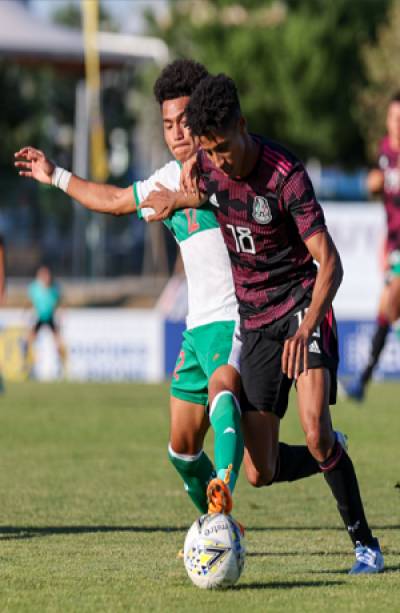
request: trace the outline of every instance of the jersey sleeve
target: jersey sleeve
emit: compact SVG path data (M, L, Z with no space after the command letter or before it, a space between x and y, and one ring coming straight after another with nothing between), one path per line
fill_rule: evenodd
M292 217L297 227L302 240L305 241L318 232L326 230L326 226L324 214L322 208L316 198L312 184L307 172L303 166L299 163L293 170L288 177L284 179L280 193L280 206L286 210Z
M137 206L143 202L152 191L157 191L157 183L161 184L172 191L179 191L180 169L179 163L175 161L171 161L161 168L155 171L148 179L134 182L133 187L135 202ZM154 209L150 208L137 209L138 218L145 218L154 213Z

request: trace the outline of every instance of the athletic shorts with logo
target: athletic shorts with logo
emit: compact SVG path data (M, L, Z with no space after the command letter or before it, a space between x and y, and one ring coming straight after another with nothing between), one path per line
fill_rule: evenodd
M240 373L240 354L241 344L238 333L237 322L229 320L216 322L200 326L187 330L183 334L183 340L171 381L171 395L176 398L205 406L208 404L208 382L214 372L218 367L229 364L236 368Z
M311 301L309 296L290 313L273 323L254 331L242 330L240 334L242 342L241 357L241 368L242 388L241 407L242 411L265 411L272 412L282 419L287 409L289 393L293 380L288 378L282 371L281 362L284 344L285 340L295 334ZM339 359L336 321L331 307L320 325L309 341L308 369L327 368L330 373L330 404L336 404L337 384L337 371Z

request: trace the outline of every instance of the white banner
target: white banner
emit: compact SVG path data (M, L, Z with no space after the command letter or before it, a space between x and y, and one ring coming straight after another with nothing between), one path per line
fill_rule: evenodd
M34 350L33 374L36 379L49 380L63 376L70 380L123 381L137 380L146 381L161 381L164 377L164 361L163 320L157 312L152 310L102 309L61 309L58 318L62 338L66 351L65 367L63 367L58 357L52 334L47 328L42 328L38 335ZM28 367L24 360L25 341L32 318L28 311L6 309L0 311L0 339L3 357L9 367L12 358L11 378L23 378L26 374Z
M379 295L382 287L383 275L380 264L380 256L385 237L385 216L383 206L366 202L354 204L335 204L323 203L328 228L340 253L344 270L344 278L334 303L337 319L365 319L374 318L376 314Z

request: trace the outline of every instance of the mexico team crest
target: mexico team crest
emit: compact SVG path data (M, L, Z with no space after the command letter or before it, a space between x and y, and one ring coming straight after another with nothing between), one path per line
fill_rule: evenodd
M253 217L258 223L263 224L268 224L272 220L272 216L269 204L267 199L261 196L255 196L253 203Z

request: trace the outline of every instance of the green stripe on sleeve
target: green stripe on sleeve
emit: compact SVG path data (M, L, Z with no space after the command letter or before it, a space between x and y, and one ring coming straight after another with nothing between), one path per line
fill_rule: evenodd
M143 215L142 210L138 208L140 204L140 200L137 187L137 182L134 182L133 185L133 192L136 205L136 209L137 215L139 219L143 219Z

